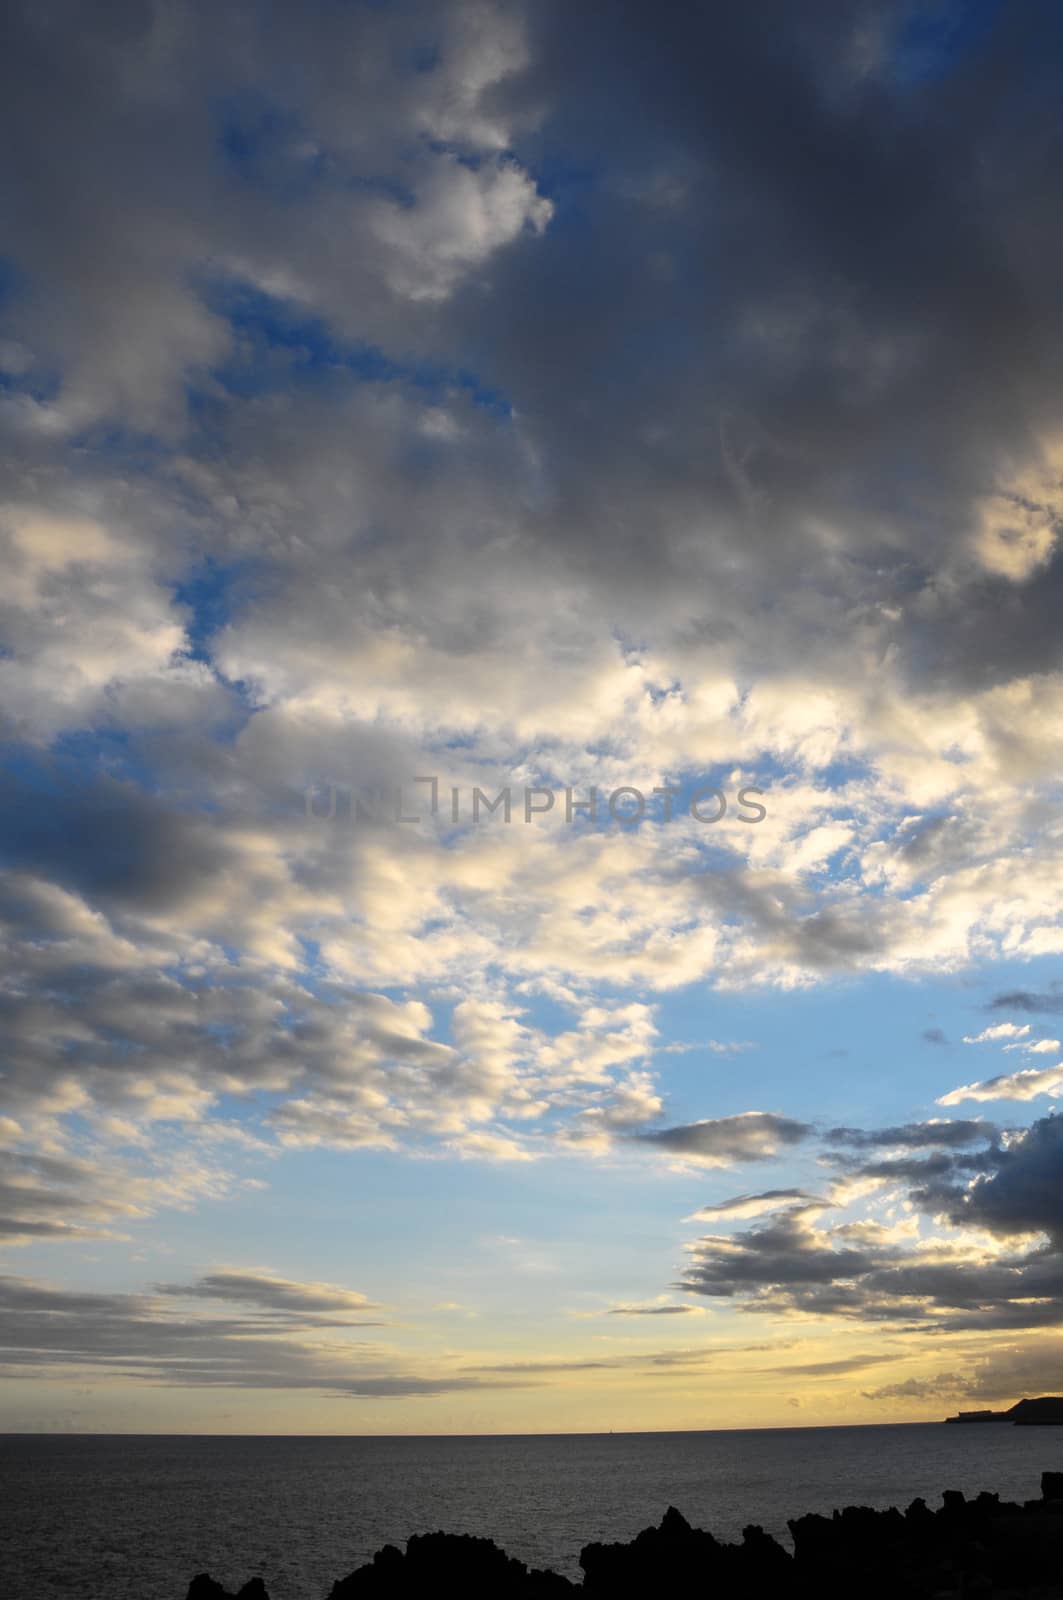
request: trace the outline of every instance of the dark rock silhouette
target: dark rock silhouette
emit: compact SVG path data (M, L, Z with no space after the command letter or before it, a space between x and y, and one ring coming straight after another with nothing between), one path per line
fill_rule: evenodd
M415 1597L437 1592L485 1600L549 1600L550 1596L575 1593L575 1587L567 1580L551 1572L530 1571L524 1563L509 1557L489 1539L438 1532L410 1537L404 1556L395 1546L386 1546L373 1557L373 1562L334 1584L328 1600L373 1600L377 1597Z
M1022 1399L1007 1412L1016 1426L1058 1425L1063 1424L1063 1397L1052 1396L1033 1399Z
M701 1590L707 1586L722 1595L759 1592L784 1594L792 1580L792 1559L786 1551L757 1525L745 1528L742 1545L720 1544L711 1533L693 1529L675 1508L669 1507L659 1527L645 1529L629 1544L592 1544L585 1547L579 1560L584 1573L583 1592L589 1596L644 1596L660 1585L669 1593L683 1588Z
M792 1555L757 1525L745 1528L741 1543L727 1544L692 1526L671 1506L657 1527L646 1528L628 1543L591 1543L581 1551L582 1585L511 1558L489 1539L440 1532L411 1536L404 1552L389 1544L375 1554L371 1562L333 1584L328 1600L411 1600L450 1594L475 1600L553 1600L566 1594L615 1599L691 1593L732 1600L951 1600L1063 1600L1063 1472L1044 1472L1040 1499L1012 1505L985 1491L970 1501L957 1490L946 1490L936 1511L917 1498L903 1511L850 1506L829 1516L809 1514L788 1522L794 1546ZM193 1578L186 1600L235 1600L205 1573ZM260 1578L243 1586L236 1600L270 1600Z
M964 1411L943 1420L950 1424L975 1424L1007 1422L1017 1426L1063 1425L1063 1397L1046 1396L1034 1398L1024 1398L1005 1411L982 1410Z
M251 1578L234 1596L207 1574L199 1574L191 1580L186 1600L270 1600L262 1579L258 1577Z

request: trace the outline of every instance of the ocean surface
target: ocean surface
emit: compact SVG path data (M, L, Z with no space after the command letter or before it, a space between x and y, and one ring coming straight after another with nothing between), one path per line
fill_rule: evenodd
M380 1545L437 1528L492 1537L513 1556L579 1578L579 1549L593 1539L628 1539L674 1504L692 1523L732 1539L751 1521L786 1540L786 1518L854 1503L905 1506L917 1494L937 1505L943 1489L992 1490L1017 1501L1037 1497L1042 1469L1063 1469L1063 1429L931 1424L817 1429L514 1437L211 1437L0 1435L0 1594L7 1600L183 1600L192 1574L206 1570L233 1590L253 1574L262 1574L273 1600L324 1600L334 1580L365 1562Z

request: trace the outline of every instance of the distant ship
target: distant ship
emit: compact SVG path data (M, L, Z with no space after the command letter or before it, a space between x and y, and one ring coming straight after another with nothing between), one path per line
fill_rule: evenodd
M952 1424L970 1424L1000 1422L1010 1422L1016 1426L1063 1425L1063 1397L1023 1398L1006 1411L981 1410L960 1412L955 1416L944 1418L946 1422Z

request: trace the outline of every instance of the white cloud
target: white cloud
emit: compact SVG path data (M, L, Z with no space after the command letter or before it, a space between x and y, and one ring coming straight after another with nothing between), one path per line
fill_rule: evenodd
M1030 1024L1018 1024L1006 1022L988 1026L975 1036L964 1036L964 1042L969 1044L988 1042L996 1042L1006 1039L1021 1039L1030 1033Z
M1045 1094L1054 1098L1063 1093L1063 1063L1048 1069L1028 1068L959 1087L938 1098L937 1103L944 1106L955 1105L967 1100L982 1101L1002 1100L1029 1101Z
M487 160L475 170L444 154L426 174L412 208L396 204L378 207L372 222L373 233L391 254L390 280L398 292L414 300L443 299L463 276L527 229L541 233L552 215L552 203L537 194L534 181L512 159Z

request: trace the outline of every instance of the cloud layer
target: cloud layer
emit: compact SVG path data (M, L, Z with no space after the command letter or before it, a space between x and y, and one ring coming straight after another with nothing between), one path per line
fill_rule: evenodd
M698 1214L751 1228L701 1240L682 1280L692 1296L796 1313L961 1326L1042 1326L1057 1315L1053 1119L1010 1130L975 1117L832 1129L843 1114L749 1084L682 1103L665 1069L685 1048L661 1028L666 999L809 990L860 977L923 978L1061 954L1063 430L1058 16L1045 6L1000 8L973 27L929 27L918 4L765 1L759 8L533 5L501 0L270 9L240 0L217 13L152 0L91 10L60 0L12 7L0 73L8 237L0 267L0 1031L0 1233L9 1246L116 1240L145 1218L240 1192L252 1164L321 1148L516 1164L630 1162L673 1177L789 1158L796 1166ZM120 1324L166 1375L187 1336L206 1374L223 1373L203 1301L289 1316L359 1309L240 1269L190 1282L188 1335L141 1301L82 1309ZM1000 1073L945 1080L937 1105L1030 1103L1063 1090L1057 1043L1037 1021L1063 1012L1052 979L1003 992L971 1044L1019 1047ZM416 797L418 822L307 812L329 785ZM824 1221L845 1186L899 1197L887 1220ZM567 797L534 814L472 811L508 785ZM322 1377L313 1357L277 1346L245 1371ZM645 816L611 815L605 798L622 787L648 797ZM960 1232L966 1243L908 1238L913 1217ZM711 785L728 803L711 823L689 801ZM704 1019L721 1060L748 1047ZM669 1315L633 1290L617 1313Z

